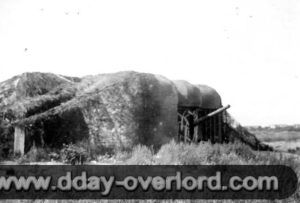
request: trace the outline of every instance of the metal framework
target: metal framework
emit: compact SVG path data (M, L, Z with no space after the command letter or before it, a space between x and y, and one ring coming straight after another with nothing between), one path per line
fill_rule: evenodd
M205 109L197 107L181 107L183 106L178 107L178 123L179 125L178 140L184 142L195 142L197 143L201 141L209 141L212 143L228 143L229 139L226 132L227 130L227 125L225 113L223 112L230 107L229 105L218 109Z

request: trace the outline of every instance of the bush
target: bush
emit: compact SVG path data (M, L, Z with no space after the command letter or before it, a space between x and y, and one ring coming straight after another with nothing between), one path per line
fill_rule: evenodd
M298 161L296 156L291 156L277 152L266 152L254 151L248 146L239 142L227 144L212 144L208 142L204 142L197 144L191 144L177 143L172 140L169 144L163 145L159 151L155 154L152 149L145 146L140 145L134 148L132 152L128 152L120 156L115 155L115 159L119 162L123 162L126 164L148 164L171 165L214 165L218 164L241 165L241 164L248 165L256 165L258 164L263 165L267 164L291 166L295 171L300 171L300 162Z
M135 147L134 146L133 152L132 150L130 158L124 163L129 164L133 165L135 164L144 165L151 165L153 162L153 157L154 151L153 153L153 148L149 148L145 146L139 145Z
M83 164L83 162L87 161L87 160L89 156L87 155L89 155L86 149L82 147L71 143L72 144L64 144L62 149L60 153L60 156L62 160L62 162L74 165L77 164Z

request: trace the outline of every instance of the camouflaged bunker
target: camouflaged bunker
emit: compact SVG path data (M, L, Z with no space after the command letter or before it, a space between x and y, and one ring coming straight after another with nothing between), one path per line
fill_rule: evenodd
M258 141L256 137L240 126L226 111L229 106L222 107L221 97L214 89L204 85L193 85L185 81L171 81L164 77L152 74L133 72L120 72L111 74L103 74L75 79L68 77L53 74L37 73L26 73L26 77L22 76L10 83L5 83L6 102L0 102L2 116L6 119L8 114L12 116L7 125L14 137L14 151L22 154L27 152L33 145L43 147L60 148L63 144L80 142L86 140L88 149L105 152L118 149L131 149L134 145L141 144L157 148L173 139L186 142L195 142L206 141L224 143L238 139L256 149L267 149L264 145ZM21 86L20 82L27 84Z

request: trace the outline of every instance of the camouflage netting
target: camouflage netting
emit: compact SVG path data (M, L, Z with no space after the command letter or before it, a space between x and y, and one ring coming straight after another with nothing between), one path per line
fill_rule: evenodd
M67 142L74 142L87 138L92 149L101 150L129 149L138 144L152 145L156 148L166 143L172 139L177 132L177 94L172 82L163 77L150 74L137 73L133 72L123 72L115 74L105 74L86 79L77 87L80 91L77 96L67 102L61 104L42 113L20 120L17 125L26 128L27 135L35 138L37 143L45 142L52 147L56 146L58 147ZM95 81L88 85L88 81ZM43 132L43 139L39 135Z

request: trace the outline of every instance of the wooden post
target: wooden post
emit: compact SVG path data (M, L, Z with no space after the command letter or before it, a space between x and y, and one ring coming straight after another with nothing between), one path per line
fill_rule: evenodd
M222 127L223 127L222 124L222 115L224 113L219 114L217 118L218 118L218 123L217 132L218 130L219 143L223 143L224 139L223 140Z
M199 139L199 125L194 127L194 131L193 142L197 143Z
M204 120L203 122L203 126L204 130L203 139L204 141L208 141L209 137L208 127L208 123L207 120ZM205 110L204 114L205 112L205 116L207 114L207 110Z
M19 126L15 126L14 131L14 154L17 154L24 155L25 143L25 130L24 128Z
M213 118L210 117L209 120L209 125L210 139L211 143L215 144L213 143L215 143L214 134L213 128L214 126Z
M217 129L218 131L218 116L217 114L214 118L213 116L214 125L213 129L214 133L214 139L216 143L219 143L219 137Z

